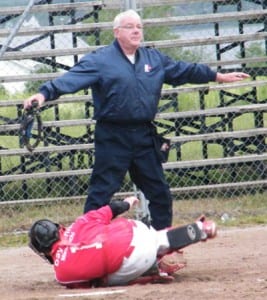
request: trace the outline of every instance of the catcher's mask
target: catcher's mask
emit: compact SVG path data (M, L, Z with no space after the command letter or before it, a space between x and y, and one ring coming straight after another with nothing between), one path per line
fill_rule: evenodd
M53 264L53 260L51 256L49 254L52 248L52 246L55 242L59 240L59 231L60 225L53 222L47 219L43 219L36 221L32 226L29 231L29 239L30 237L29 247L42 258L49 261L52 265Z

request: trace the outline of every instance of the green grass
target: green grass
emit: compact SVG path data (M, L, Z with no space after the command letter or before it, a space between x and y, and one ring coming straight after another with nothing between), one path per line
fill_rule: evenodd
M262 224L267 224L267 200L266 193L260 193L253 195L249 195L227 198L211 198L192 200L179 200L174 202L174 223L177 224L196 219L202 213L216 221L219 225L224 227L235 226L248 226ZM221 220L225 213L228 217L226 221Z
M267 224L267 200L266 193L260 194L235 197L227 198L209 198L193 200L174 200L173 225L177 225L189 223L195 221L202 213L217 222L219 229L230 227L243 227ZM0 247L26 246L28 241L27 231L35 220L42 218L48 218L68 226L77 216L81 214L85 199L76 200L61 201L54 203L38 204L21 206L6 206L2 211L2 216L0 222L0 228L5 228L9 233L0 232ZM224 214L227 214L228 218L225 222L221 219ZM134 217L134 211L125 215L128 217ZM19 234L15 232L23 232Z

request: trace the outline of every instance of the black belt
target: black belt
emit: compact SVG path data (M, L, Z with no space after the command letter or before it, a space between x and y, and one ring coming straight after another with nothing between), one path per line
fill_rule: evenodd
M146 127L151 126L151 122L149 121L140 122L140 121L129 122L127 121L123 122L103 120L97 120L97 124L101 124L105 125L118 127L128 129L133 129L142 128Z

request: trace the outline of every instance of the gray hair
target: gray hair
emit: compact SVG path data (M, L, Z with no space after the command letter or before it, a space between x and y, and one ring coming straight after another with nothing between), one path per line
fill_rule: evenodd
M141 17L139 15L135 10L130 9L128 10L127 10L118 14L114 19L113 24L113 29L118 28L120 26L122 19L126 18L127 17L134 17L140 20L141 22Z

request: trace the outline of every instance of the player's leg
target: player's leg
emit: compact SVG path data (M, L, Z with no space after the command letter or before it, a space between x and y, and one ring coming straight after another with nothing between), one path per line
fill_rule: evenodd
M163 255L168 252L175 250L179 250L185 247L196 243L200 241L205 241L215 237L217 233L216 223L211 220L206 220L204 215L195 222L190 224L163 230L157 232L158 244L158 254L159 256Z
M214 238L216 235L216 225L214 221L208 220L203 216L194 223L179 227L163 230L157 232L158 244L158 267L161 271L166 273L170 275L185 267L186 265L186 261L183 256L183 252L179 250L185 247L196 243L200 241L205 241L209 238Z
M133 238L131 244L133 250L129 257L125 257L121 266L115 273L109 274L107 280L109 285L120 285L127 284L147 272L156 263L157 257L157 241L156 232L151 226L150 228L140 221L135 221L135 225L133 228Z

